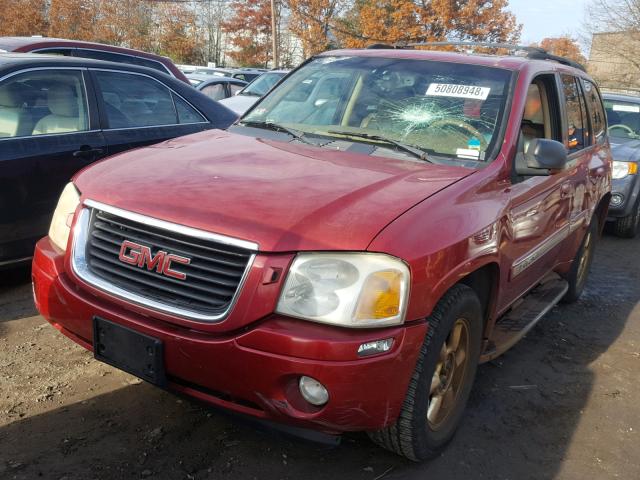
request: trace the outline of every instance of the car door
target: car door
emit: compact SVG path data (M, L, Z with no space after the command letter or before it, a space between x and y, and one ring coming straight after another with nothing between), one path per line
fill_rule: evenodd
M508 306L532 287L555 266L563 243L570 233L570 212L574 192L573 177L575 173L575 166L547 175L516 175L514 162L514 173L509 191L510 195L507 224L507 233L510 238L501 250L504 260L503 286L500 302L501 307ZM558 79L554 73L537 76L529 87L524 114L522 119L521 136L515 162L522 161L529 142L534 138L544 138L559 141L563 141Z
M117 153L133 148L152 144L172 138L197 132L211 127L207 119L182 97L177 94L156 78L146 74L116 70L90 69L97 94L101 123L109 154Z
M0 79L0 263L12 261L31 256L36 241L47 233L49 223L58 198L64 186L77 171L106 154L105 141L98 127L98 119L93 90L85 70L81 68L48 68L34 68L14 72Z

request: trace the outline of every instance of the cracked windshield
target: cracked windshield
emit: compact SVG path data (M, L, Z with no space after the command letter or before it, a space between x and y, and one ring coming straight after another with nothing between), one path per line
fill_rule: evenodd
M311 62L296 72L244 118L242 122L276 124L293 130L306 137L317 135L373 144L386 148L396 148L400 142L405 147L409 146L427 154L458 160L482 162L490 161L493 148L497 143L508 91L510 72L496 68L431 61L377 58L347 57L321 57Z
M609 125L608 131L611 136L615 137L631 139L640 139L640 103L635 103L613 100L604 100L605 108Z

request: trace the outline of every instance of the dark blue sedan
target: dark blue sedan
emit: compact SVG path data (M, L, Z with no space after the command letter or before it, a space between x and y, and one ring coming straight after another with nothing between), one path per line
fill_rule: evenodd
M213 128L226 128L236 120L237 115L183 82L156 70L124 64L70 57L9 53L0 55L0 269L29 260L37 240L46 234L58 198L64 186L75 172L97 160L122 151Z

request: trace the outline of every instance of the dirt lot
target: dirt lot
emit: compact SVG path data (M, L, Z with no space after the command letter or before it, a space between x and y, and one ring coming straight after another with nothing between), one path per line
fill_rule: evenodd
M28 272L3 273L0 282L0 478L105 479L117 478L216 479L396 479L400 478L481 479L640 479L640 384L637 377L640 370L640 259L640 240L627 241L605 236L601 243L587 291L578 304L555 308L524 341L498 360L481 367L463 426L445 454L433 461L419 466L370 445L365 435L347 435L340 446L332 449L281 436L160 390L94 360L91 355L55 331L33 309Z

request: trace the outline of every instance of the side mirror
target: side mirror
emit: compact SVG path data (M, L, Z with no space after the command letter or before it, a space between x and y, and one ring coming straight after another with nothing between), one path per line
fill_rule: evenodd
M558 141L546 139L532 139L528 146L526 153L517 155L515 165L517 175L532 176L549 175L553 171L564 170L566 166L568 154L566 147Z

